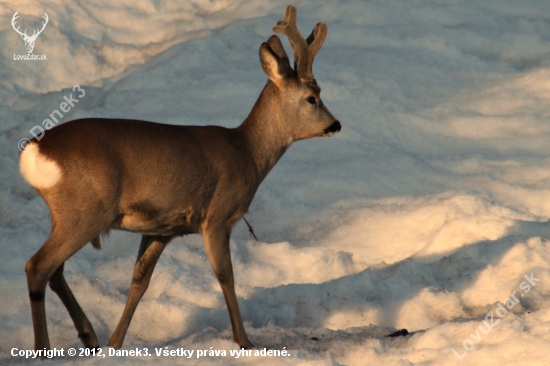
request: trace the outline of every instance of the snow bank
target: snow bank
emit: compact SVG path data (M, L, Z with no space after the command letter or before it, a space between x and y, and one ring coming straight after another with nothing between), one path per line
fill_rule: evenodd
M390 365L477 365L546 364L550 340L550 164L549 152L550 46L546 3L534 1L392 1L377 2L298 1L299 27L306 34L318 19L328 23L329 35L313 66L325 103L343 124L342 132L331 138L295 143L261 186L247 216L261 242L252 241L245 224L240 223L233 232L231 244L239 302L249 337L261 349L288 350L290 357L204 357L185 360L188 364ZM11 348L31 349L34 341L23 265L49 235L49 213L44 203L19 175L17 141L30 137L29 129L45 120L78 83L87 93L61 122L87 116L137 118L167 123L236 126L245 118L266 80L258 61L258 49L284 11L284 1L254 1L132 2L6 2L0 10L1 25L0 90L0 363L21 363L21 359L10 355ZM223 297L204 255L200 236L189 236L173 241L160 259L149 287L129 328L123 349L162 348L192 350L235 350ZM104 345L108 341L124 308L139 239L134 234L116 232L107 239L99 253L88 246L65 263L66 278ZM60 301L48 290L46 301L51 347L80 347L76 332ZM24 24L37 24L44 11L51 21L38 39L34 53L47 53L48 61L24 62L11 59L24 51L23 42L8 24L17 9ZM78 358L81 364L184 363L183 359L155 356L139 358ZM406 327L410 335L386 338L391 332ZM56 363L74 363L73 357L56 358ZM490 313L496 323L489 329Z

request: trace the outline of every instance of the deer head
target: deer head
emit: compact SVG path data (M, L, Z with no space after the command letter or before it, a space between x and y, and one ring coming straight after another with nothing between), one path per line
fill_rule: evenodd
M35 30L31 36L26 35L27 29L23 32L19 31L19 25L16 29L16 20L18 17L18 12L16 11L12 18L11 24L13 28L16 32L20 34L25 43L25 47L28 54L32 53L34 48L35 42L38 36L44 29L47 24L49 19L46 13L44 17L46 22L43 22L43 26L41 30Z
M341 125L325 106L320 98L320 88L313 75L312 66L315 56L322 46L327 34L328 27L325 23L317 22L310 36L306 39L299 33L296 24L297 9L293 6L288 6L283 19L277 22L273 29L275 33L282 34L287 37L292 48L294 59L294 70L290 65L289 60L279 38L274 35L260 47L260 58L263 69L274 86L272 94L279 96L278 100L282 100L277 109L282 121L298 121L294 123L283 122L281 128L286 130L285 135L291 135L291 141L295 141L322 136L328 137L340 131Z

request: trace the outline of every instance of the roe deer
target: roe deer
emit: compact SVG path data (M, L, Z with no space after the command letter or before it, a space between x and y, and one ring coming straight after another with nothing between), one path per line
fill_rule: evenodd
M42 139L31 141L20 155L20 170L23 176L47 203L51 217L51 234L45 243L27 263L25 268L32 312L36 350L50 349L44 301L47 283L66 306L84 346L98 348L97 337L89 321L70 290L63 276L64 262L89 242L96 248L100 248L99 236L112 228L139 233L142 237L127 302L118 326L107 344L111 347L120 348L137 305L147 288L156 263L165 247L175 237L196 232L202 235L206 254L221 287L228 309L235 342L242 348L253 348L245 332L235 293L229 243L231 230L245 214L261 182L294 141L323 136L330 136L340 131L341 125L320 100L320 89L312 75L312 63L327 34L327 25L318 22L306 41L296 28L296 7L288 6L283 19L272 30L288 37L294 54L295 71L291 66L279 38L273 34L259 49L261 65L269 79L247 118L236 129L213 126L178 126L134 120L89 118L67 122L48 131Z

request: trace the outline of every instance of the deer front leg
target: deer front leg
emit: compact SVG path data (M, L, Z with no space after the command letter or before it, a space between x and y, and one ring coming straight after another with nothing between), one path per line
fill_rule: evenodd
M155 266L166 245L171 239L171 237L161 237L143 236L133 274L131 287L127 302L122 316L116 329L108 343L109 347L117 348L121 347L132 317L140 300L148 287Z
M233 332L234 341L242 348L246 349L250 349L255 346L249 341L245 331L238 304L235 292L233 272L229 245L230 231L226 229L208 229L202 233L206 254L217 278L220 284L228 309Z

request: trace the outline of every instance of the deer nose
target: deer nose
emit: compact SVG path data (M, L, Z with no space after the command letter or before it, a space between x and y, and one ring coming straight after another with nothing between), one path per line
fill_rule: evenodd
M325 133L336 133L340 131L341 129L341 125L339 121L334 121L329 127L325 129Z

